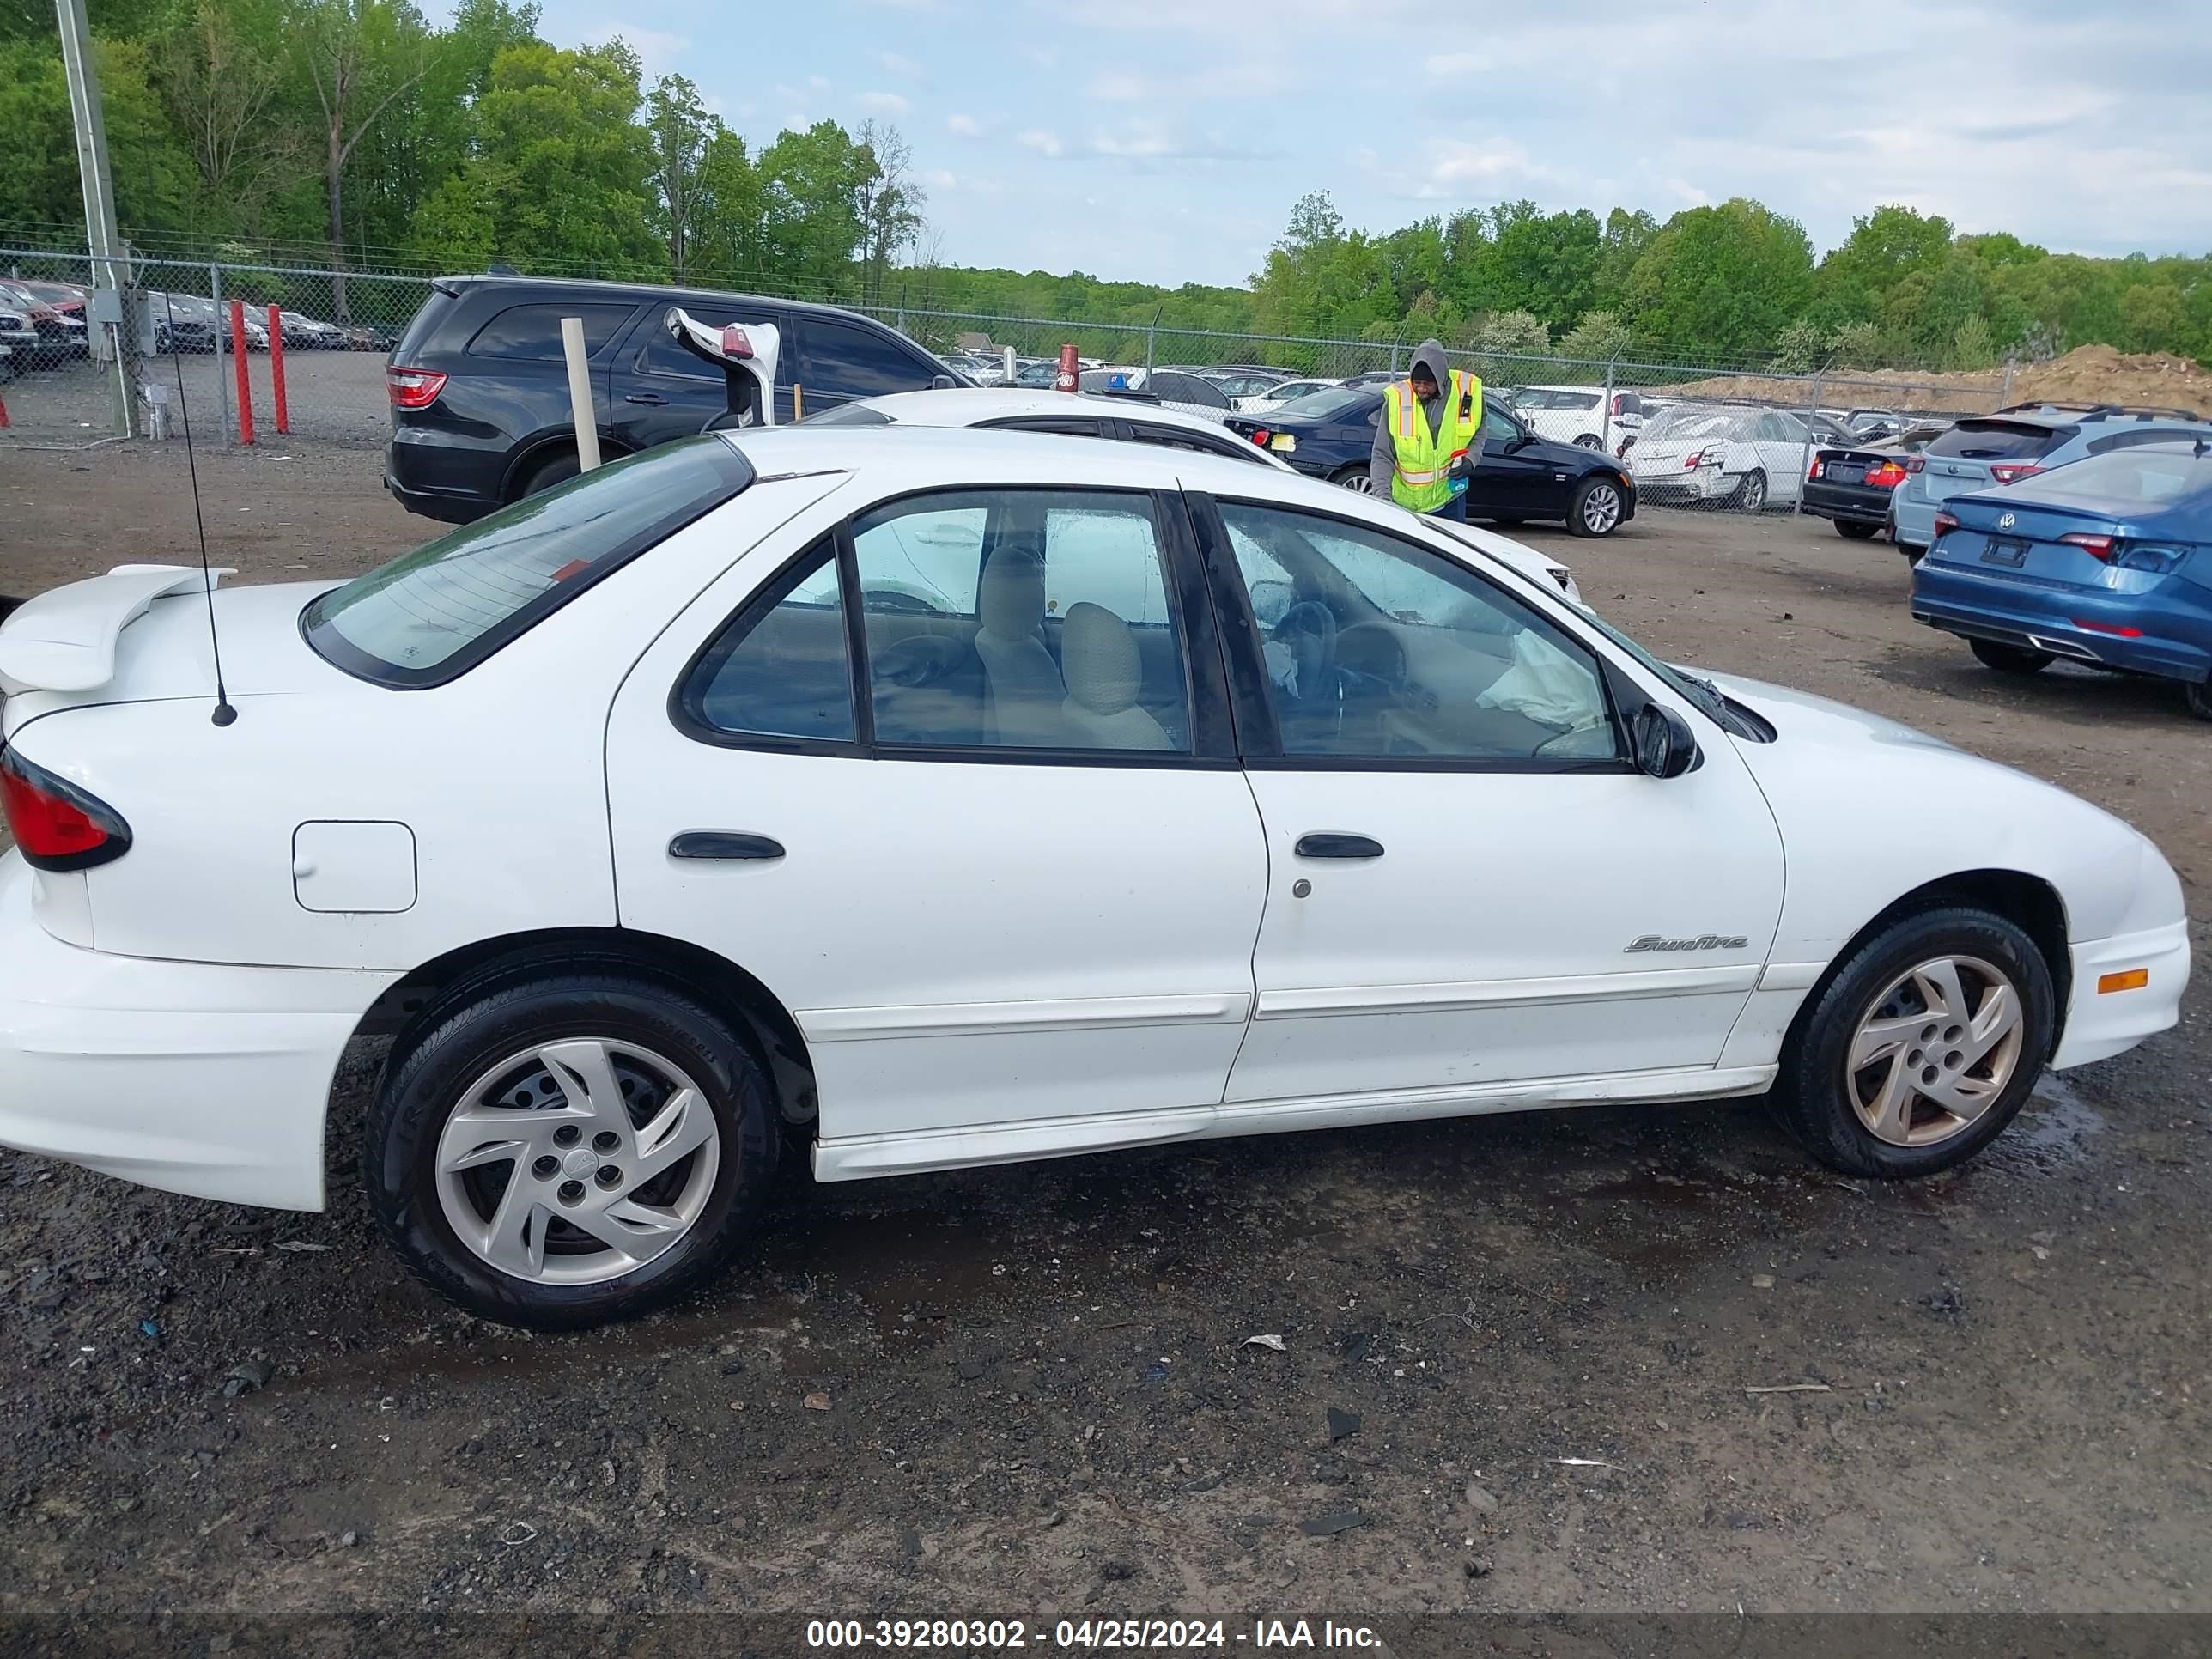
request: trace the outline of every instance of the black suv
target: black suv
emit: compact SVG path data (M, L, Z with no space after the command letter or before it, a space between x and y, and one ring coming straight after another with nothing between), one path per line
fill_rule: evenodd
M903 336L867 317L836 307L698 290L589 281L490 276L441 276L393 351L386 373L392 420L386 487L410 512L465 523L578 472L560 325L565 316L582 319L603 456L623 454L697 433L726 408L725 378L714 367L684 349L662 325L675 306L708 325L774 324L781 332L776 421L793 421L795 386L809 414L859 398L957 383L944 365Z

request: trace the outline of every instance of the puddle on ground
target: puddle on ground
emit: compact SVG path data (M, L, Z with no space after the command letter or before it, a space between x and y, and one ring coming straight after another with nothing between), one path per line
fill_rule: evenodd
M2107 1119L2080 1091L2059 1074L2045 1072L2020 1115L1983 1154L1981 1159L1998 1166L2045 1170L2080 1164L2091 1155L2093 1142L2110 1127Z

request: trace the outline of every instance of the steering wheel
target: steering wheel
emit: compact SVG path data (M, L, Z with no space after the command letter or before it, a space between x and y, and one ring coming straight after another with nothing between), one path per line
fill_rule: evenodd
M1536 745L1533 752L1535 757L1547 757L1554 746L1611 725L1610 714L1601 712L1559 731Z
M1333 613L1322 601L1308 599L1293 605L1274 625L1271 637L1291 652L1297 665L1297 696L1301 702L1312 702L1321 696L1325 671L1335 661L1339 627Z

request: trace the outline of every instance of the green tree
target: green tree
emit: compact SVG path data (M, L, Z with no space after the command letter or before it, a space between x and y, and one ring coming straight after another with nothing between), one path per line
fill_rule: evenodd
M1996 349L1987 324L1979 312L1967 315L1956 328L1949 345L1947 367L1958 371L1980 371L1993 368L1998 361Z
M858 141L867 159L860 169L855 204L861 225L860 257L864 295L870 303L881 305L892 262L902 251L914 245L923 230L927 194L912 175L911 149L895 126L871 120L863 124Z
M863 236L860 191L875 168L873 158L836 122L823 119L802 132L785 131L763 152L759 163L763 202L762 256L769 268L787 275L804 295L842 297L851 290L853 262Z
M707 195L701 179L709 144L724 130L720 119L707 111L694 83L684 76L670 74L658 78L647 97L647 126L652 146L652 182L656 193L656 228L665 246L671 272L678 282L685 280Z
M1607 309L1586 311L1572 329L1557 340L1556 348L1560 356L1589 362L1615 360L1632 354L1634 348L1633 334L1626 322L1619 313Z
M1950 249L1954 228L1948 221L1899 205L1887 205L1854 220L1852 234L1822 261L1819 272L1820 290L1858 318L1878 316L1890 291L1910 275L1940 268Z
M2129 351L2143 352L2183 349L2190 333L2186 296L2179 287L2170 282L2145 283L2128 289L2118 299L2119 337L2114 343Z
M68 92L58 43L24 39L0 48L0 219L46 225L82 225L82 199ZM95 40L94 55L100 76L118 222L129 230L185 228L194 198L192 162L150 82L152 53L136 40Z
M1641 331L1677 352L1740 358L1767 349L1811 297L1814 270L1810 242L1802 227L1753 201L1737 198L1720 205L1688 210L1670 218L1638 258L1627 283L1632 308Z

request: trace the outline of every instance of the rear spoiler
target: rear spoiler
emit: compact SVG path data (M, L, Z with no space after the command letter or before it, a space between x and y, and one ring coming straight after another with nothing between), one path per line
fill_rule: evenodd
M0 694L13 696L33 690L80 693L106 685L114 674L117 643L123 631L159 598L198 590L236 572L232 568L214 568L204 576L200 568L173 565L125 564L103 575L58 587L17 605L0 626Z

